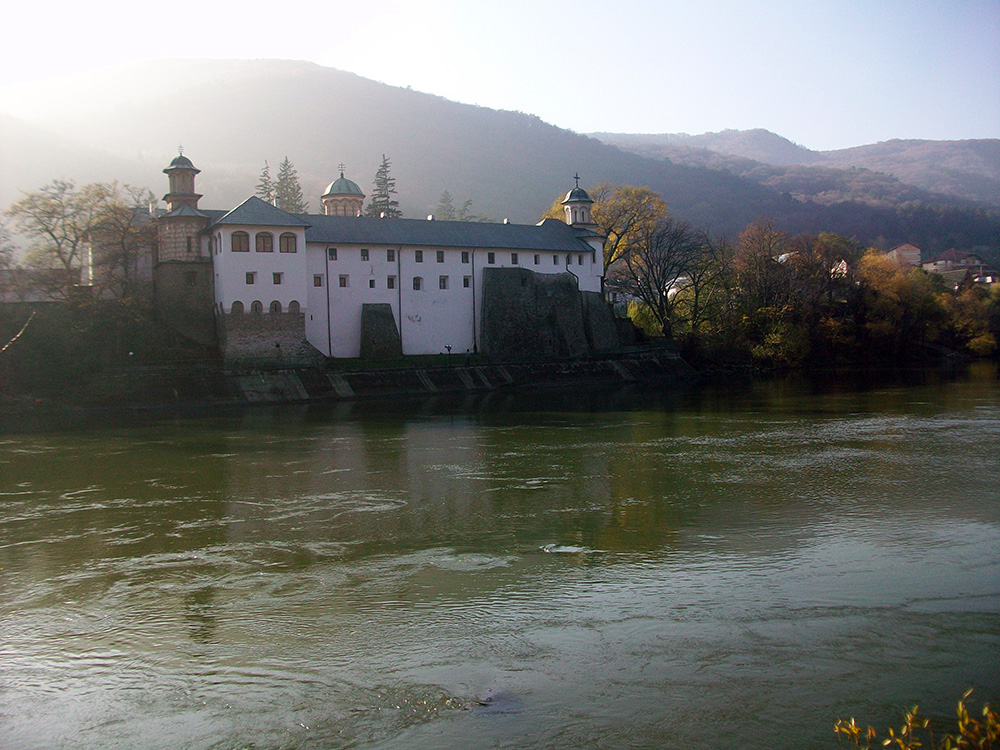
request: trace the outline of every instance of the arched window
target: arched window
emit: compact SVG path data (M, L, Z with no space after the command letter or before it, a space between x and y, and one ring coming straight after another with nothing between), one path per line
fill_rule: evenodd
M300 305L297 301L293 300L293 301L289 302L288 309L289 314L298 314L300 311Z
M282 310L281 302L277 301L272 301L269 308L269 314L280 314Z
M231 242L232 244L232 252L249 252L249 237L248 233L241 231L237 231L232 234Z
M256 248L256 252L261 253L269 253L273 252L273 235L269 232L258 232L255 238Z
M263 307L261 301L253 301L251 305L251 313L259 315L263 313Z
M231 315L242 315L244 311L244 307L241 301L236 301L232 303L231 310Z
M296 236L291 233L283 233L280 237L280 253L293 253L297 252L296 241Z
M422 290L422 277L413 277L413 290Z

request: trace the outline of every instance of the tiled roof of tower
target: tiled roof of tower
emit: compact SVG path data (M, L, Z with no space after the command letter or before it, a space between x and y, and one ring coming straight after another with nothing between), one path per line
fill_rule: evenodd
M298 227L302 226L309 227L310 223L295 215L287 213L255 196L252 196L214 222L213 225L228 224L264 226Z
M310 226L306 230L306 242L333 244L356 244L398 246L480 248L520 250L541 250L565 252L589 252L591 248L580 239L575 229L557 219L548 219L537 225L529 225L429 220L309 215Z

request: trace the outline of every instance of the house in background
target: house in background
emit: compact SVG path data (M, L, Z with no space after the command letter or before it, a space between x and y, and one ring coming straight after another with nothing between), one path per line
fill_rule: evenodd
M956 287L964 281L969 280L978 283L997 284L998 272L987 264L982 257L974 253L951 248L932 258L921 266L926 272L942 275L952 286Z
M904 243L894 247L886 252L885 256L890 258L897 262L902 268L921 267L921 249L910 243Z

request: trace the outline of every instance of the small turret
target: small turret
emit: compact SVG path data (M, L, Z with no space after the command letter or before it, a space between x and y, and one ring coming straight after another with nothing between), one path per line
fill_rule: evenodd
M184 154L181 147L178 155L163 172L169 176L169 191L164 197L169 213L184 206L188 206L193 209L197 209L199 199L203 196L195 192L195 176L200 172Z
M564 207L566 223L571 226L578 225L591 225L591 208L593 201L584 189L580 188L579 183L580 178L578 172L574 177L576 186L568 192L565 198L561 203Z

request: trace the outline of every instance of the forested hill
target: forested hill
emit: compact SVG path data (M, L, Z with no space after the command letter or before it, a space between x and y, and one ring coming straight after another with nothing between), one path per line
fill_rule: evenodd
M891 205L913 199L934 200L928 193L935 193L1000 207L1000 138L956 141L896 140L832 151L812 151L766 130L756 129L744 131L731 130L694 136L683 134L630 134L596 133L591 135L603 141L651 158L668 158L678 163L722 169L776 187L788 187L793 192L822 201L831 199L814 187L837 185L840 191L839 199L853 199L869 202L879 198Z
M675 215L716 232L736 233L753 220L766 216L788 231L834 231L866 241L915 242L926 249L1000 244L1000 221L995 214L969 203L918 192L902 203L799 200L792 190L729 171L629 152L587 136L552 126L531 115L460 104L436 96L389 86L307 62L257 60L253 61L159 61L120 67L4 93L0 100L0 207L55 178L73 178L79 183L113 178L150 187L160 196L167 190L162 170L177 153L178 144L202 171L197 180L205 208L231 208L252 193L265 159L274 170L285 155L295 164L307 200L316 211L323 188L338 175L337 164L346 163L346 174L368 192L383 153L390 157L404 214L417 217L431 213L446 189L458 205L471 198L474 213L532 223L570 186L577 171L586 187L605 182L645 185L660 193Z

